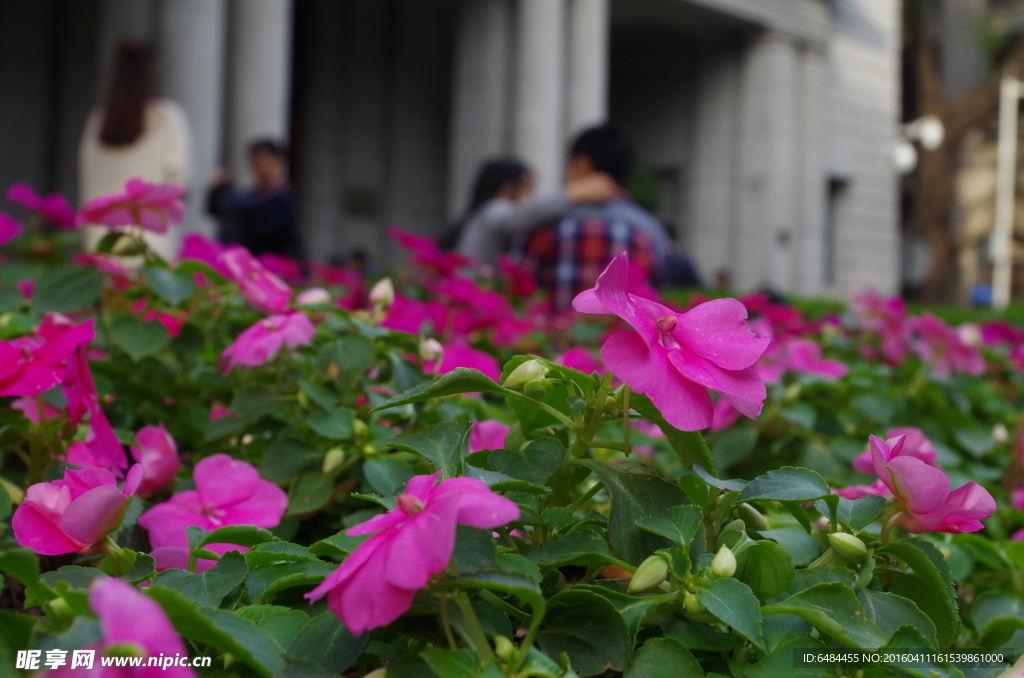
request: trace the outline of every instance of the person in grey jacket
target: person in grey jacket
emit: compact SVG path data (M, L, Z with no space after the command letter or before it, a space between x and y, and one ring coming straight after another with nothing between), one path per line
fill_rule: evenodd
M509 251L516 241L524 237L536 226L558 219L575 205L585 203L603 203L613 198L619 189L610 177L598 173L578 181L568 182L564 191L554 195L532 200L533 178L526 165L514 158L506 157L489 160L482 166L475 183L466 216L457 228L455 250L474 258L479 266L496 266L499 255Z

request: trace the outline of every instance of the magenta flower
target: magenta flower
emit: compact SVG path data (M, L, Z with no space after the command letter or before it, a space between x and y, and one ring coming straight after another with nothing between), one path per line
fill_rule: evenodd
M222 353L222 359L228 359L225 374L231 371L237 363L252 367L264 364L285 345L291 348L309 343L315 335L315 328L309 318L301 312L293 311L286 314L271 316L260 321L243 331L229 347Z
M457 252L445 252L440 249L435 239L421 236L390 226L387 231L389 237L396 242L403 248L411 252L413 263L441 277L452 276L457 269L472 264L474 260Z
M198 233L187 233L183 238L181 249L178 256L179 261L192 260L206 264L227 280L233 277L227 267L218 258L225 248L220 242L206 237ZM203 275L196 272L197 277ZM205 276L201 282L205 283Z
M181 200L185 192L184 188L171 184L151 184L134 177L126 182L123 192L99 197L91 201L84 206L78 217L79 224L97 224L113 228L124 226L137 225L144 229L159 233L165 233L169 228L182 222L185 216L185 207Z
M11 403L11 408L20 411L34 424L38 424L40 420L38 405L38 398L30 396L22 396ZM43 400L43 414L47 420L59 414L60 410Z
M792 337L784 341L782 347L785 357L785 365L791 372L811 374L830 379L840 379L848 373L848 367L841 361L821 358L822 350L820 345L812 340L800 337Z
M985 372L985 363L978 348L964 343L956 330L926 310L921 317L912 320L912 325L916 338L913 348L916 354L925 362L929 364L937 376L945 378L954 372L978 376Z
M157 426L145 426L137 432L136 437L139 446L130 448L132 456L143 468L143 476L138 490L140 495L145 496L161 488L173 479L181 466L175 441L167 432L162 422Z
M35 335L16 338L10 341L0 341L0 396L29 396L44 392L61 384L67 371L69 358L74 354L77 347L89 343L95 336L92 318L76 326L55 323L49 314L40 326Z
M24 232L24 226L12 217L7 212L0 212L0 247L4 246L18 237Z
M501 371L500 366L496 358L488 353L473 348L463 343L444 344L444 352L437 374L445 374L460 367L464 367L478 370L491 379L497 381L500 377ZM424 370L428 372L433 369L432 364L427 363Z
M252 525L263 528L272 528L278 525L289 502L284 491L269 481L260 479L257 469L248 463L233 458L226 454L215 454L200 461L194 468L193 475L196 489L177 493L166 502L154 506L140 516L138 523L149 531L151 545L156 549L167 547L188 549L186 528L193 525L209 531L230 525Z
M125 650L130 650L132 655L144 658L140 668L104 667L98 656L94 661L94 667L87 675L97 678L198 678L191 667L171 666L170 659L189 657L189 653L164 611L158 603L127 582L115 577L100 577L95 580L89 592L89 604L99 619L102 638L96 642L88 645L83 649L96 650L99 656L124 656ZM84 675L82 667L72 669L69 660L63 667L44 673L58 678L68 678ZM167 658L155 666L147 666L148 657Z
M886 431L887 439L892 440L902 436L904 440L901 450L901 456L907 456L919 459L928 465L938 468L936 462L937 452L934 446L921 430L915 427L898 427ZM865 474L875 474L872 452L870 447L852 461L851 465L857 472Z
M568 349L555 359L556 364L563 365L590 375L593 372L604 373L604 368L590 351L582 347L573 347Z
M84 445L86 449L77 451L73 458L69 455L68 462L85 467L98 466L108 469L118 477L129 464L123 448L112 428L101 406L86 354L86 346L82 345L69 359L62 391L67 399L71 425L76 425L81 421L85 414L89 414L89 430Z
M505 438L510 429L510 427L496 420L487 420L483 421L474 421L468 443L468 452L471 453L483 450L492 450L503 449Z
M994 499L984 488L972 481L951 492L949 480L944 471L908 454L903 454L905 436L885 441L870 435L869 442L875 472L904 510L896 523L911 533L936 532L959 533L983 529L980 520L990 517L996 508Z
M264 267L246 248L239 246L230 246L219 255L219 260L239 286L245 299L257 309L266 313L279 313L286 309L292 294L292 289L283 281Z
M410 608L415 592L425 586L433 575L444 570L452 557L457 524L484 529L492 529L519 519L519 508L511 501L493 493L482 481L464 477L452 478L435 485L439 474L414 476L408 483L405 493L398 497L396 508L348 530L349 535L373 534L344 561L341 566L305 597L312 602L328 595L328 608L339 617L353 635L389 624Z
M872 495L887 497L891 496L887 486L880 480L876 479L871 485L851 485L841 488L832 488L832 492L847 499L853 500Z
M264 266L267 270L281 278L290 284L302 284L304 279L302 269L298 262L289 257L266 252L259 255L257 258Z
M142 469L137 464L128 471L123 490L118 489L114 475L106 469L92 468L81 470L66 469L62 480L34 484L27 489L24 502L16 510L11 522L17 543L42 555L57 555L82 551L103 540L118 528L142 477Z
M42 219L64 230L70 230L75 228L75 214L65 196L58 193L52 193L45 196L39 196L26 182L20 182L12 185L7 192L8 201L15 204L20 204L30 211L34 212Z
M694 431L709 427L713 418L713 405L707 389L715 390L742 414L754 419L759 415L766 395L765 385L752 368L769 343L769 339L756 337L746 324L747 310L735 299L720 299L704 303L680 315L661 304L629 294L627 290L628 254L622 253L611 261L592 290L583 291L573 302L573 308L584 313L614 313L631 325L637 332L622 331L612 335L601 348L601 358L610 371L636 392L648 395L670 424L682 430Z
M885 298L871 287L863 290L850 292L850 311L863 329L876 332L881 339L883 356L891 363L896 364L901 363L909 351L908 345L909 331L904 301L898 297Z

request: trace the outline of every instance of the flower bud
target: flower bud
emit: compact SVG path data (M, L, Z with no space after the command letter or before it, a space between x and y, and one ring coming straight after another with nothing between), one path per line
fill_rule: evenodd
M297 395L297 400L301 407L305 409L310 409L310 400L306 393L300 390Z
M344 451L339 447L330 449L325 456L323 463L322 470L325 475L330 474L340 466L341 466L345 459Z
M610 396L606 396L603 409L604 413L612 417L618 417L620 413L620 408L616 399Z
M353 437L357 439L365 438L369 432L368 426L366 424L363 420L356 418L353 422Z
M393 305L395 298L395 293L391 278L385 277L376 283L371 289L368 296L370 303L375 307L386 310Z
M432 338L421 338L419 348L420 359L425 362L432 362L440 360L443 357L444 349L440 342Z
M721 579L732 577L736 573L737 564L735 556L728 546L723 545L713 559L710 568L710 574L712 578Z
M739 518L742 519L747 528L757 531L764 531L769 529L769 525L765 517L755 508L748 503L744 503L739 506L737 511Z
M331 295L326 289L319 287L314 287L302 291L296 296L296 306L308 306L329 305L331 302Z
M698 615L701 611L701 605L698 596L690 592L688 592L684 595L683 602L684 609L691 615Z
M495 647L495 654L501 659L505 661L510 661L515 656L516 647L508 637L502 635L498 635L494 637Z
M519 389L529 382L539 377L544 377L548 372L548 368L537 360L529 360L522 363L511 372L505 380L502 385L507 388L514 389Z
M668 572L668 563L662 556L655 554L643 561L631 579L627 589L628 593L637 593L649 590L659 585L667 578Z
M828 535L828 539L832 549L835 554L844 561L849 563L862 561L867 553L867 548L864 542L854 535L846 533L836 532Z
M539 399L544 397L550 390L550 389L557 381L541 377L532 380L526 383L523 387L524 394L532 398Z
M992 433L994 440L1001 445L1009 440L1009 433L1005 425L1001 423L998 423L994 425Z

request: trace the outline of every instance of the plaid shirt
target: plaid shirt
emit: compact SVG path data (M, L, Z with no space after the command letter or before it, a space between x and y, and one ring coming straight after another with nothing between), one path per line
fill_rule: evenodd
M602 215L600 211L588 210L591 214L568 215L556 223L536 229L527 238L521 249L521 265L534 275L540 287L548 292L555 308L569 307L577 294L592 287L611 259L627 250L631 266L639 266L650 275L658 268L663 255L664 241L656 237L652 231L627 218ZM661 225L651 220L659 230Z

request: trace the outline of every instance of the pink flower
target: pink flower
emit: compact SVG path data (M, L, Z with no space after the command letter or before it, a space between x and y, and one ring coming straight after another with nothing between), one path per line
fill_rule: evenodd
M917 339L913 346L915 352L922 360L930 365L935 374L941 377L948 377L953 372L968 374L978 376L985 372L985 363L977 347L965 344L961 339L958 332L926 310L922 316L913 320L912 325Z
M219 255L219 260L230 273L230 277L238 283L242 294L250 304L259 310L268 313L279 313L287 308L292 292L291 288L277 276L266 269L246 248L239 246L231 246Z
M38 425L39 421L38 401L36 397L32 396L22 396L11 403L11 408L21 411L32 423ZM59 414L60 410L43 400L43 414L47 420Z
M181 199L185 192L184 188L170 184L151 184L135 177L126 182L123 192L99 197L86 204L79 215L79 224L98 224L113 228L124 226L137 225L144 229L159 233L165 233L169 228L184 221L185 209Z
M252 367L264 364L285 345L291 348L309 343L315 335L315 327L307 316L297 310L286 314L271 316L260 321L243 331L223 353L222 358L228 360L225 374L231 371L237 363Z
M890 429L886 432L887 438L891 440L903 436L904 438L901 455L917 458L930 466L938 468L936 462L937 452L934 446L921 430L915 427L899 427ZM870 475L876 472L870 447L852 461L851 465L857 472Z
M396 293L394 302L381 322L381 326L393 331L404 332L411 334L418 334L424 329L424 325L432 319L430 307L425 303L404 296Z
M139 488L139 493L144 496L158 490L172 480L180 468L177 446L173 438L166 431L162 422L157 426L146 426L139 430L136 435L139 446L130 448L132 456L142 467L143 475Z
M220 242L206 237L198 233L193 232L185 235L182 241L182 245L179 255L179 261L190 260L196 261L206 264L226 279L231 279L231 274L227 267L220 261L219 256L226 248Z
M4 246L21 235L24 230L24 226L12 217L7 212L0 212L0 246Z
M213 401L211 405L211 410L209 416L209 421L213 421L228 416L239 416L232 412L217 401Z
M823 359L821 346L812 340L800 337L791 337L783 343L786 367L792 372L812 374L830 379L839 379L847 374L848 368L845 364L837 360Z
M127 582L115 577L100 577L95 580L89 592L89 605L98 617L102 636L99 641L87 645L84 649L97 651L93 669L87 674L96 678L198 678L191 667L164 665L147 666L150 657L163 658L188 657L189 653L164 611L158 603ZM107 656L123 656L124 651L130 648L134 656L143 657L142 665L138 668L103 667L100 658ZM68 663L56 670L44 672L57 678L68 678L84 675L81 668L72 669L69 655Z
M996 345L1004 343L1012 345L1015 345L1024 343L1024 329L1017 328L1005 321L1001 320L990 320L982 325L980 329L982 341L989 345Z
M516 296L524 298L532 297L537 289L537 283L532 273L515 262L505 254L499 254L498 259L499 269L504 279L508 292Z
M623 253L615 257L598 279L594 289L582 292L573 302L573 308L584 313L614 313L631 325L637 332L622 331L612 335L601 348L601 358L611 372L637 392L648 395L670 424L682 430L694 431L709 427L713 418L713 405L707 389L716 390L741 413L751 418L759 416L766 394L765 385L752 368L770 341L755 336L746 324L747 310L735 299L721 299L704 303L685 313L677 314L661 304L629 294L627 290L628 255Z
M84 443L85 450L79 450L74 461L70 456L68 461L84 467L94 465L109 469L116 475L120 475L128 463L123 447L117 438L101 406L86 354L86 346L82 345L69 360L62 391L67 399L71 425L77 425L87 412L89 416L89 424L90 428Z
M483 529L492 529L519 519L519 508L511 501L494 493L481 481L465 477L452 478L435 485L439 474L414 476L397 502L397 507L347 531L349 535L374 534L350 555L335 572L305 597L312 602L328 595L328 606L343 622L353 636L388 624L403 614L411 605L415 592L427 584L431 577L446 568L453 554L456 526L460 524Z
M16 286L26 301L30 301L34 292L35 283L35 279L22 279L15 282Z
M896 523L911 533L938 532L959 533L983 529L980 520L990 517L996 508L994 499L984 488L972 481L951 492L945 472L926 463L918 458L901 453L906 439L901 437L886 441L870 435L869 441L875 473L904 509Z
M505 438L510 429L510 427L496 420L474 421L470 435L468 447L469 453L485 450L492 450L503 449Z
M278 525L288 504L287 496L280 488L268 481L260 479L257 469L248 463L233 458L226 454L215 454L200 461L194 468L193 475L196 489L177 493L166 502L154 506L140 516L138 523L149 531L150 542L154 549L167 547L188 549L186 527L197 526L208 531L231 525L252 525L263 528L272 528Z
M887 486L880 480L876 479L871 485L852 485L841 488L832 488L833 493L850 500L854 500L866 496L875 495L888 497L891 496Z
M95 336L92 318L76 326L55 324L49 314L34 336L19 337L10 341L0 341L0 396L29 396L44 392L61 384L67 371L68 361L78 346L88 344Z
M266 252L259 255L257 258L264 266L267 270L283 279L290 284L301 284L304 277L300 265L294 260L289 257Z
M472 259L457 252L444 252L440 250L435 239L416 235L394 227L389 227L387 231L389 237L398 243L401 247L412 252L412 259L413 263L441 277L451 276L459 268L472 264Z
M7 195L8 201L15 204L20 204L30 211L38 214L40 218L53 224L64 230L70 230L75 228L75 215L66 197L58 193L53 193L43 196L36 194L29 184L22 182L13 184L8 190Z
M603 374L605 370L598 360L593 355L590 351L582 347L571 347L555 359L556 364L562 365L589 374L595 371Z
M465 344L457 343L444 345L444 353L437 374L444 374L450 372L459 367L464 367L478 370L491 379L497 381L500 377L501 370L497 359L488 353L474 349ZM429 362L425 371L430 371L431 367Z
M720 398L714 403L712 421L709 432L714 433L732 426L738 421L740 414L725 398Z
M128 471L123 490L118 489L114 475L106 469L92 468L81 470L66 469L62 480L35 484L28 488L25 499L15 512L11 524L19 544L41 555L57 555L82 551L103 540L120 526L128 506L142 476L142 468L136 464Z

